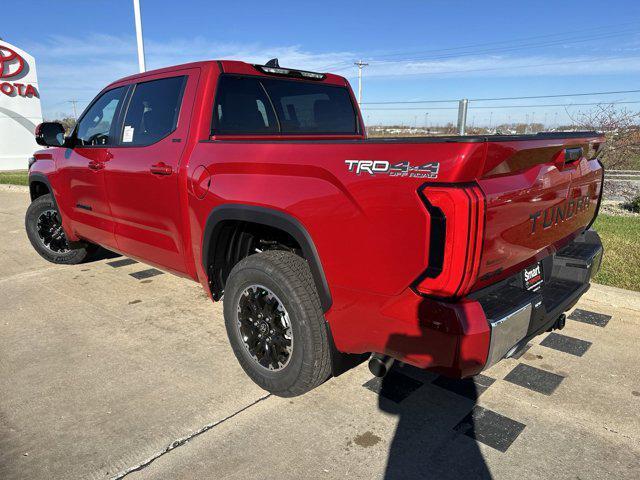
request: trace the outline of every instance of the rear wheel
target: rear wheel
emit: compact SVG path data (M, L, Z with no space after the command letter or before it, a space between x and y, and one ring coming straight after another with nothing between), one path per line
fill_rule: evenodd
M314 388L326 380L330 373L330 351L326 325L318 296L307 262L293 253L281 251L268 251L247 257L234 266L225 284L224 312L226 328L234 352L243 369L259 386L279 396L289 397L302 394Z
M51 195L47 194L35 199L28 208L25 219L25 224L27 235L34 249L44 258L52 263L63 264L77 264L83 261L89 253L90 246L83 248L71 249L69 245L62 227L60 215Z

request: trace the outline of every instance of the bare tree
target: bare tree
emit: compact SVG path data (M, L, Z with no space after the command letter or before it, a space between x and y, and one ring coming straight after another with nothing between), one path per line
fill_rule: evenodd
M604 132L607 140L603 150L599 153L603 163L607 168L622 169L635 163L640 155L640 112L634 112L624 108L618 108L613 104L602 104L589 111L580 111L574 114L567 112L573 123L581 128Z

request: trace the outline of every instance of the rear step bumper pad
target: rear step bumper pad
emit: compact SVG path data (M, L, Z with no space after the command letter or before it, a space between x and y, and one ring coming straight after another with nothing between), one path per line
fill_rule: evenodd
M490 345L485 369L502 359L513 355L533 337L554 327L559 317L566 311L574 306L582 295L589 289L589 282L599 269L603 253L602 242L595 231L588 230L568 245L543 261L544 281L543 286L535 292L525 290L521 285L521 272L500 284L475 293L470 296L482 306L490 327Z

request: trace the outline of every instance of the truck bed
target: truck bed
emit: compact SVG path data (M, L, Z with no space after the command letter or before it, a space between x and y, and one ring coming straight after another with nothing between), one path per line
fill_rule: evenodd
M439 296L460 296L500 280L562 247L590 224L597 211L603 170L593 155L605 138L595 132L546 132L538 134L392 138L312 139L293 137L215 137L197 147L191 161L199 164L214 156L220 160L213 181L219 189L232 191L235 184L262 184L268 171L269 190L258 189L242 200L266 206L273 201L272 191L281 191L288 210L310 224L328 275L339 285L350 285L384 294L397 294L413 279L426 274L430 262L452 268L472 241L466 236L472 222L481 245L467 255L475 257L470 264L455 265L456 272L419 280L432 285L427 291ZM569 221L556 219L559 207L562 215L573 198L581 198L580 209ZM359 270L372 259L384 275L363 280ZM358 250L335 240L341 235L351 238L367 238ZM291 190L291 175L300 177L306 188ZM374 165L396 167L399 172L366 170ZM331 221L326 227L323 220L326 207L331 209ZM565 164L565 152L578 152L578 156ZM466 277L463 287L454 286L458 277ZM468 202L466 190L473 190L474 201ZM235 201L223 194L219 201ZM354 165L364 165L363 171L353 170ZM423 207L427 198L434 208Z
M392 143L396 142L401 143L464 143L487 142L500 142L555 139L572 138L589 138L599 135L594 131L568 132L540 132L533 134L521 134L505 135L501 134L489 135L457 135L441 136L407 137L374 137L364 140L370 143Z
M413 144L434 143L464 143L501 142L539 140L549 140L591 138L598 137L599 133L595 131L562 131L560 132L540 132L533 134L516 134L506 135L502 134L488 135L448 135L403 137L399 136L387 137L349 138L312 138L280 137L263 138L227 137L223 138L219 137L209 140L218 142L223 141L235 142L268 143L284 142L289 143L314 143L329 144L333 143L342 144L364 143L369 144L386 144L409 143Z

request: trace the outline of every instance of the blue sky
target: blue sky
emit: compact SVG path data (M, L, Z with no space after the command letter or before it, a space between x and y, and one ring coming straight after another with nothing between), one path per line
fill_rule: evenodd
M601 1L435 1L261 1L245 0L241 2L141 0L148 69L197 60L227 58L262 63L277 55L281 65L342 74L357 88L356 71L352 61L362 58L372 64L365 68L363 102L402 101L505 97L640 89L640 4L637 0ZM73 112L69 100L78 99L81 109L106 83L137 71L132 0L105 0L52 2L41 0L31 2L28 15L16 14L0 28L0 36L36 56L44 114L48 119ZM640 101L640 93L618 95L471 103L469 123L482 124L530 119L567 122L567 109L571 114L593 107L530 107L543 104L591 103L607 101ZM455 103L433 104L365 105L364 119L371 124L403 123L420 125L456 121ZM631 110L640 110L640 103L624 105ZM501 109L499 105L525 105L517 108Z

